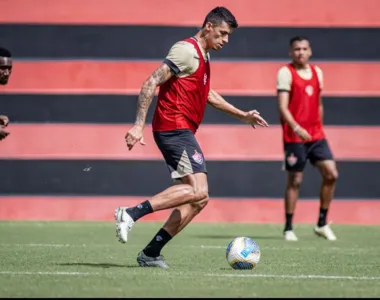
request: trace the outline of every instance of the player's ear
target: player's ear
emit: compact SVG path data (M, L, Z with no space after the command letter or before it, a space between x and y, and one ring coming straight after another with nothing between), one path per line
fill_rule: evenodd
M210 32L213 26L211 22L207 22L205 25L205 30L208 32Z

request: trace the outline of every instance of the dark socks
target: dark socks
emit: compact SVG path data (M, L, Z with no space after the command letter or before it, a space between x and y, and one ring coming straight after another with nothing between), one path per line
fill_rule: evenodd
M138 205L137 206L126 209L127 212L131 217L134 221L136 221L144 216L153 212L153 210L149 201L150 200L146 200Z
M150 242L144 249L143 251L147 256L151 257L155 257L159 256L162 249L172 238L168 232L162 228L161 228L155 236Z
M290 214L286 213L286 222L284 231L288 231L293 229L292 224L293 214Z
M328 209L320 208L320 210L318 222L318 227L322 227L326 225L326 221Z

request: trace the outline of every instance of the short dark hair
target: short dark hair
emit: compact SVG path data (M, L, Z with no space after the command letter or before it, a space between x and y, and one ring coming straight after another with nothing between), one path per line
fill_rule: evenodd
M218 6L209 12L206 17L202 27L203 29L208 21L214 25L220 25L223 21L227 23L231 28L237 28L238 24L234 16L227 8Z
M308 41L310 43L309 39L305 36L296 36L292 38L291 38L289 42L289 46L293 46L294 42L304 41Z
M8 58L12 57L11 52L5 48L1 47L0 48L0 57L10 57Z

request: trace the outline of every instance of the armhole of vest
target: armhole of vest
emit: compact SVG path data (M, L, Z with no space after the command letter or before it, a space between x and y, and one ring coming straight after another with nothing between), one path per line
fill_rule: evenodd
M319 91L322 91L320 79L318 75L317 69L315 65L311 64L310 65L312 72L313 76L315 76L317 80L319 89Z
M188 43L192 45L193 46L195 51L196 51L197 55L199 55L197 47L197 46L194 44L198 42L190 38L186 38L188 39L184 39L183 41ZM201 62L199 60L199 64L198 67L193 73L189 74L188 73L185 77L191 76L196 73L199 69L200 65ZM176 76L180 78L182 77L179 77L180 73L176 74Z
M199 57L200 54L200 61L202 58L203 63L207 64L206 63L204 60L204 57L202 51L199 46L198 42L197 41L190 38L189 38L184 41L191 43L193 46L195 50ZM210 60L209 53L206 54L207 58L207 62L211 61ZM192 41L194 42L189 42Z
M293 75L293 70L291 64L287 64L285 67L287 68L290 73L290 79L291 81L290 86L290 90L288 92L290 93L291 92L294 80Z
M199 57L198 63L199 61L198 68L191 74L194 74L200 70L202 64L204 66L202 67L207 67L207 65L204 59L202 51L199 46L198 43L195 41L193 41L198 44L195 45L196 44L192 44L196 52Z

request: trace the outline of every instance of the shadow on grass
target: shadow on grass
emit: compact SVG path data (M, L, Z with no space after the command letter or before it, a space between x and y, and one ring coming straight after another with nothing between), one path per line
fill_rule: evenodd
M120 264L104 263L82 263L78 262L80 263L61 263L56 265L65 266L82 266L100 268L140 268L140 266L136 265L124 265Z

